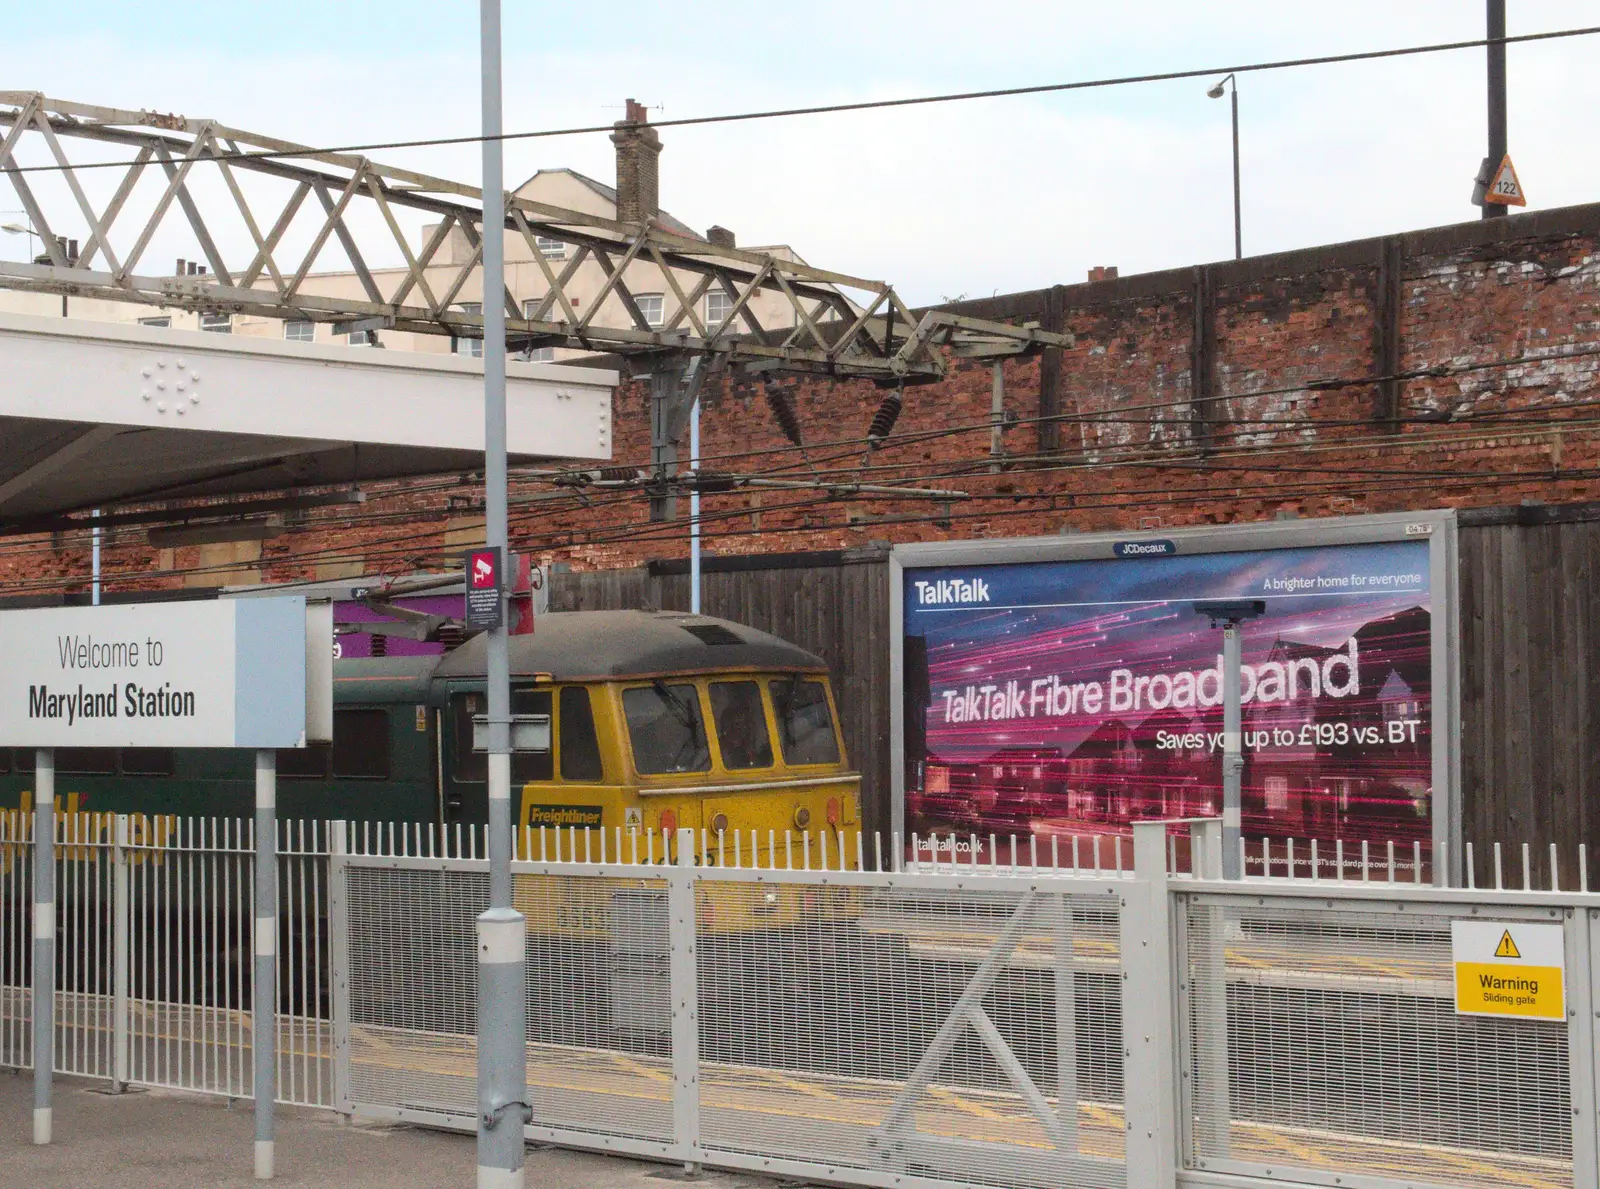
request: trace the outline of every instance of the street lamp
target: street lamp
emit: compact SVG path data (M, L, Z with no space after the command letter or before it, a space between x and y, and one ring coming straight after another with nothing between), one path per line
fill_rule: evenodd
M32 248L32 240L38 235L31 226L15 222L0 224L0 230L13 235L20 235L27 234L30 238L30 248ZM37 252L30 252L30 261Z
M1234 73L1229 73L1206 92L1209 98L1220 99L1226 89L1231 95L1234 219L1235 259L1242 258L1242 233L1240 187L1239 120L1237 83Z

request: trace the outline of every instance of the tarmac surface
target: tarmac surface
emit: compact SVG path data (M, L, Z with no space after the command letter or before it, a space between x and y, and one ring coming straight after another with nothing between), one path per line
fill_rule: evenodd
M164 1091L138 1091L120 1095L105 1093L102 1084L57 1076L55 1083L55 1143L44 1148L31 1145L31 1075L0 1071L0 1189L60 1186L78 1189L201 1189L261 1186L253 1177L253 1116L250 1102ZM277 1185L285 1189L332 1185L342 1189L397 1189L410 1186L471 1187L476 1183L474 1137L400 1126L348 1125L329 1112L280 1106L277 1111ZM776 1189L777 1183L756 1177L711 1173L686 1181L679 1167L556 1150L530 1150L527 1155L526 1189L661 1189L685 1183L710 1189Z

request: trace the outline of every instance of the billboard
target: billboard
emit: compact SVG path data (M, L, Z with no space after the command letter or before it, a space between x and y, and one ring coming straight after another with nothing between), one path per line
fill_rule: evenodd
M949 839L982 857L990 835L1038 848L1128 835L1135 820L1220 815L1222 772L1222 632L1193 609L1200 600L1261 599L1267 612L1242 626L1243 833L1260 847L1260 840L1300 841L1301 875L1314 838L1326 866L1341 839L1353 861L1362 843L1385 862L1392 842L1404 868L1453 837L1453 518L1447 513L1264 525L1128 538L1094 537L897 548L897 826L905 840Z

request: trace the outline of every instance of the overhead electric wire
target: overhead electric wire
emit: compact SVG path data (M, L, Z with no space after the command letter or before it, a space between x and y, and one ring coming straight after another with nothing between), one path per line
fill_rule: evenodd
M994 88L889 99L822 104L660 120L649 126L656 128L689 127L912 107L1093 89L1398 58L1487 47L1549 41L1600 34L1600 25L1490 38L1481 38L1307 57L1002 88ZM503 133L491 136L468 135L368 142L284 150L261 150L228 153L218 158L229 163L418 148L444 147L584 135L614 132L615 123ZM8 167L13 172L42 172L89 168L130 167L137 163L131 159L64 167L58 164Z

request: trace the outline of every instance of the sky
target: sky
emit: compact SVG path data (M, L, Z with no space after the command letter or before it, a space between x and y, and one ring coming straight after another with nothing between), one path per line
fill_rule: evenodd
M1229 102L1207 99L1208 78L859 114L818 116L662 131L661 205L697 229L724 224L745 244L788 243L813 265L890 282L913 304L1081 281L1093 265L1117 265L1124 275L1228 258L1233 253ZM1341 0L1317 5L1276 0L1132 0L1116 5L1016 0L892 0L743 5L713 3L564 5L504 0L505 127L510 131L610 123L633 96L664 118L1215 67L1483 36L1485 6L1477 0ZM123 0L57 0L52 5L14 6L0 23L0 88L111 106L177 112L299 142L323 144L470 134L478 129L478 5L467 0L367 0L130 4ZM1476 218L1468 200L1486 139L1483 50L1245 75L1239 87L1244 250L1253 255ZM1532 210L1600 199L1600 36L1509 47L1509 145ZM513 183L541 168L570 166L610 183L614 150L603 134L508 144L506 176ZM1511 34L1600 24L1594 0L1509 0ZM471 146L373 153L374 159L476 183L478 151ZM151 248L157 259L196 250L174 237ZM15 220L16 197L0 184L0 222ZM22 237L0 236L0 257L22 258ZM224 251L246 255L242 228Z

